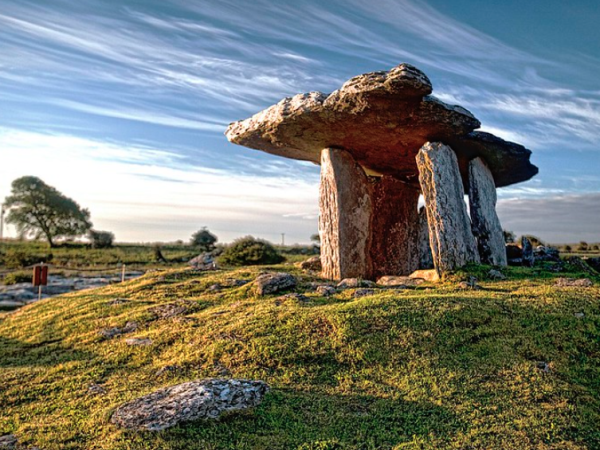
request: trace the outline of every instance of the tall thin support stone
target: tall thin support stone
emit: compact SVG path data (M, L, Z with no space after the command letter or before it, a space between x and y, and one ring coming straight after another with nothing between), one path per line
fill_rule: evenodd
M419 209L418 216L419 223L418 230L419 263L418 269L430 269L434 268L433 260L429 237L429 231L426 208L424 206Z
M418 268L419 259L418 240L418 207L419 190L390 176L383 176L377 178L373 177L371 185L371 191L373 210L371 222L371 244L370 253L372 265L372 275L375 279L385 275L408 275Z
M417 155L416 160L419 173L419 180L424 197L428 221L430 242L435 269L441 275L461 267L470 262L480 262L475 239L471 230L471 226L464 199L464 190L456 155L450 147L440 143L433 143L427 142L420 150Z
M469 162L469 199L472 231L476 239L480 257L482 263L501 266L507 266L507 259L504 239L501 224L496 212L496 204L497 198L495 182L491 172L483 160L478 157Z
M372 206L368 178L361 166L356 162L348 151L328 148L321 151L321 168L319 232L321 243L321 260L323 277L336 280L353 277L366 278L371 277L370 246Z

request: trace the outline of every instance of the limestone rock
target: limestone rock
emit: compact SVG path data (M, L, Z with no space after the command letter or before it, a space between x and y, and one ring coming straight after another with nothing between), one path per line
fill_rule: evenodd
M555 282L557 286L564 287L589 287L593 286L593 282L587 278L580 279L564 278L557 278Z
M436 282L440 280L440 277L438 273L435 269L428 269L426 270L418 270L409 275L410 278L421 279L431 282Z
M321 261L320 256L314 256L300 263L300 268L303 270L320 272L322 269Z
M505 245L505 248L507 256L507 260L508 264L514 266L518 266L522 265L523 252L520 246L514 243L509 243Z
M373 212L371 217L370 232L371 236L370 245L370 258L372 266L370 276L374 279L380 276L393 274L398 275L407 275L418 268L419 261L418 238L418 208L419 190L389 176L372 177L370 186Z
M476 158L469 163L469 198L471 218L471 229L476 239L480 257L482 263L499 266L506 266L507 262L504 238L502 228L496 210L497 195L493 177L491 172L481 158Z
M153 314L155 318L162 319L168 319L179 316L183 315L189 312L193 309L193 302L189 301L178 301L178 302L163 304L150 308L148 311Z
M123 328L115 327L101 330L99 333L103 338L107 339L111 339L118 336L136 331L139 327L138 323L134 321L128 321Z
M488 272L488 276L493 279L496 280L504 280L507 278L506 277L503 273L498 270L494 269L492 269Z
M188 264L194 269L202 271L215 270L218 268L216 263L212 254L208 253L202 253L189 261Z
M345 289L363 287L374 287L375 283L371 281L357 278L345 278L338 283L337 287L340 289Z
M560 262L560 253L558 249L550 246L538 245L534 250L534 257L536 261L543 261Z
M377 280L377 284L379 285L391 287L399 287L416 286L424 282L424 280L420 278L416 278L408 276L392 276L389 275L381 277Z
M152 340L148 338L129 338L125 340L125 343L129 346L148 346L153 344Z
M455 154L450 147L440 143L426 143L417 155L417 163L420 172L419 179L425 200L429 228L430 242L435 268L441 274L452 271L471 262L479 263L480 261L464 201L464 191Z
M533 267L534 263L534 257L532 245L530 241L527 237L523 236L521 240L522 258L522 265L528 267Z
M120 406L115 411L111 417L111 422L126 429L157 431L164 430L181 423L203 419L216 419L223 413L255 407L261 403L265 395L269 390L268 385L262 381L228 379L209 379L189 382L161 389Z
M337 292L335 288L331 286L327 285L320 285L322 286L317 286L316 291L319 295L326 297L333 295Z
M13 435L12 434L8 435L0 436L0 449L13 449L17 446L18 442L18 439Z
M373 72L354 77L330 95L314 92L287 98L248 119L230 124L225 134L231 142L285 157L319 163L321 149L333 146L350 151L357 162L370 174L388 175L418 187L415 157L421 147L434 136L438 141L449 143L457 153L461 166L465 169L471 159L481 155L488 163L498 187L530 179L538 170L529 161L531 152L520 145L507 142L488 133L474 132L481 124L470 112L459 106L449 105L430 95L431 84L425 75L413 66L402 64L386 72Z
M354 298L358 298L368 296L374 295L377 291L375 289L367 288L362 288L355 290L352 294Z
M434 268L433 259L429 238L429 228L427 220L427 213L425 207L421 207L419 210L418 217L419 222L418 227L418 235L419 269L430 269Z
M321 253L322 277L329 279L338 280L349 277L361 277L368 276L371 268L369 253L370 226L372 207L367 178L363 170L346 151L326 148L322 151L321 168L319 232L321 238Z
M268 273L259 275L255 281L256 293L259 295L266 295L278 292L287 289L292 288L296 286L296 281L295 277L288 273L281 272L277 273Z

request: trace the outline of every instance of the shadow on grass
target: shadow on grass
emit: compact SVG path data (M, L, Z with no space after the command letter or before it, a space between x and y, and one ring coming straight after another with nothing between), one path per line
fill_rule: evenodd
M124 433L121 437L123 444L127 443L129 448L194 449L280 449L329 449L340 448L385 449L424 437L433 432L443 434L461 426L454 414L443 408L435 405L363 395L330 395L323 393L309 393L291 390L273 390L261 405L253 411L228 415L217 421L200 421L187 424L159 433Z
M60 343L63 339L56 339L32 344L5 337L0 335L0 367L46 366L53 366L67 362L72 361L88 360L93 358L94 354L90 352L71 349L63 346Z

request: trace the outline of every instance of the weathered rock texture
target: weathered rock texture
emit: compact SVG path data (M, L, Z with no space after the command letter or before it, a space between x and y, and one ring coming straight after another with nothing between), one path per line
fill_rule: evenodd
M370 274L371 268L369 251L370 245L370 226L372 211L372 205L367 176L347 151L327 148L322 150L321 167L320 202L319 232L321 243L321 255L322 275L326 278L339 280L350 277L364 277Z
M275 293L287 289L292 288L296 286L296 278L290 274L283 272L277 273L268 273L260 275L255 279L256 293L260 296Z
M419 262L419 269L432 269L434 266L429 237L429 227L427 219L426 207L422 207L419 209L418 218L419 222L418 227L418 240Z
M523 236L521 240L522 258L522 262L523 266L529 267L533 267L535 259L534 258L533 248L531 242L527 237Z
M200 419L214 419L226 412L250 408L259 405L269 389L268 385L262 381L209 379L189 382L161 389L120 406L115 411L111 417L111 422L127 429L157 431L163 430L184 422L194 421Z
M225 134L231 142L285 157L319 163L321 149L331 147L346 149L367 172L393 176L418 187L415 157L420 148L430 139L448 143L456 151L465 179L469 160L482 155L492 171L497 187L527 180L537 173L537 168L529 162L530 151L519 145L504 141L488 133L474 132L481 124L470 112L459 106L449 105L430 95L432 87L427 76L411 65L402 64L386 72L373 72L354 77L330 95L314 92L287 98L248 119L230 124Z
M482 159L478 157L471 161L469 165L469 197L472 233L476 237L481 263L502 266L507 265L507 261L504 238L501 225L495 209L497 199L496 190L492 174Z
M417 206L420 192L412 187L389 176L384 176L372 180L371 187L372 204L370 254L372 270L370 274L373 279L385 275L407 275L417 269L419 264L418 233L418 211Z
M425 200L429 229L430 243L435 269L441 274L454 270L470 262L480 262L464 200L464 192L461 180L456 156L450 147L440 143L427 143L422 147L416 158L420 173L419 178Z

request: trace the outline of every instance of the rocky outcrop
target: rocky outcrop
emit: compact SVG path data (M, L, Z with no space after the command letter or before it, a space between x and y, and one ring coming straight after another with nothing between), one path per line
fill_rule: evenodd
M299 265L302 270L320 272L322 269L321 261L320 256L314 256L302 262Z
M419 270L415 271L408 276L411 278L420 279L431 282L436 282L440 280L440 277L438 273L435 269L427 269L423 270Z
M196 270L205 271L211 270L215 270L218 268L216 263L212 254L208 253L203 253L191 259L188 263L189 265Z
M376 278L387 274L406 275L418 268L419 261L418 238L418 213L417 206L420 192L412 186L388 176L382 177L372 177L370 186L373 212L371 217L370 232L370 251L371 267L370 278Z
M560 287L589 287L593 286L593 282L587 278L578 279L566 278L557 278L555 284Z
M417 155L417 164L420 172L419 179L424 197L429 227L430 244L435 268L441 274L449 272L461 267L470 262L479 262L479 258L464 200L464 192L459 172L456 156L450 147L440 143L426 143Z
M209 379L189 382L161 389L120 406L112 414L110 421L123 428L135 430L161 431L181 423L204 419L215 419L224 413L256 407L261 403L265 395L269 390L268 385L262 381L228 379Z
M258 295L266 295L275 293L283 290L292 288L296 286L296 278L289 273L281 272L279 273L268 273L259 275L255 281L255 290Z
M480 258L482 263L492 265L507 266L507 259L502 228L495 208L497 199L496 190L492 174L481 158L476 158L469 163L469 197L471 220L471 229L476 239Z
M369 276L371 269L369 249L372 206L367 177L362 169L347 151L332 149L322 150L321 169L319 232L321 240L321 261L323 278L338 280L349 277L362 277Z
M422 207L419 209L418 218L419 223L418 226L418 242L419 262L418 269L431 269L434 267L433 260L429 238L429 227L427 219L426 207Z
M377 284L380 285L390 287L400 287L417 286L426 280L419 278L412 278L409 276L392 276L389 275L381 277L377 280Z

